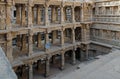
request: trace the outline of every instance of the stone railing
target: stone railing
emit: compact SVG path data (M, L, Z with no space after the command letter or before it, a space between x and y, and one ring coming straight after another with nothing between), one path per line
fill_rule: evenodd
M112 1L110 2L106 2L96 3L96 6L119 6L120 5L120 1Z
M95 37L91 37L91 40L94 41L102 43L108 44L116 46L119 46L120 48L120 40L113 40L112 38L112 40L101 38Z
M95 22L120 22L120 17L94 17L93 20Z

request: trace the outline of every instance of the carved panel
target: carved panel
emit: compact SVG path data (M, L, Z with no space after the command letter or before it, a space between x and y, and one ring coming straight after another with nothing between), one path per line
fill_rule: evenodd
M5 28L5 5L0 5L0 30L6 29Z

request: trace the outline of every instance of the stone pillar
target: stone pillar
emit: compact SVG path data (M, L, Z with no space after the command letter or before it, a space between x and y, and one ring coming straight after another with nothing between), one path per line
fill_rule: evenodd
M45 26L48 26L49 24L49 18L48 13L49 15L48 10L48 6L49 8L48 4L46 7L45 5Z
M62 5L60 10L61 12L61 20L60 18L61 21L60 22L61 24L64 23L64 10Z
M55 7L52 7L52 23L55 23L56 19L56 12Z
M33 68L32 64L29 64L29 79L33 79Z
M52 32L52 43L54 44L57 37L57 31L56 30Z
M55 64L56 62L56 56L52 56L52 64Z
M25 51L27 47L26 46L26 35L24 35L26 34L22 35L22 46L21 50L24 51Z
M29 30L28 43L28 47L29 55L28 53L29 56L33 54L33 34L31 30Z
M32 1L30 0L31 2L30 4L30 1L27 7L28 9L28 27L32 27L33 25L33 19L32 21L33 17L33 16L32 12L33 14L32 9L33 4L32 6Z
M60 69L63 70L64 69L65 61L64 51L62 51L61 56L61 65Z
M49 56L46 60L45 67L45 77L48 77L49 76L50 68L50 60Z
M84 6L82 4L81 13L81 22L85 21L84 20Z
M11 27L11 10L12 4L10 3L9 2L6 6L6 19L7 17L6 22L6 29L10 29Z
M76 22L75 21L75 13L74 8L76 7L72 6L72 23Z
M12 37L11 33L8 33L7 36L7 42L6 43L7 47L6 51L7 49L6 54L8 59L11 63L13 61L13 57L12 53L13 53L12 41Z
M34 25L34 7L32 7L32 22Z
M40 24L41 22L41 9L39 5L37 8L37 24Z
M17 46L20 47L21 47L21 38L19 34L17 37Z
M20 13L21 15L20 11L21 9L20 5L17 5L16 8L16 24L21 24L21 20Z
M84 50L80 50L80 55L81 53L80 57L80 61L84 61L85 57L84 54L86 53L82 51Z
M75 31L73 27L72 29L72 42L74 45L75 41Z
M49 33L46 33L45 36L45 45L46 47L46 44L50 43L49 42ZM47 52L49 50L45 47L45 51Z
M38 33L38 40L37 47L40 48L42 47L41 38L41 33Z
M86 45L86 52L85 50L86 58L84 59L88 60L89 56L89 50L88 52L89 45Z
M22 18L21 22L23 27L24 25L25 27L26 21L26 15L25 17L26 13L25 8L26 8L24 4L22 6L22 11L21 9L22 14L21 12ZM30 17L30 16L29 15L29 17Z
M65 31L61 30L61 36L60 40L61 42L61 46L64 46L64 32Z
M76 55L75 50L73 50L72 55L72 64L75 65L76 63Z

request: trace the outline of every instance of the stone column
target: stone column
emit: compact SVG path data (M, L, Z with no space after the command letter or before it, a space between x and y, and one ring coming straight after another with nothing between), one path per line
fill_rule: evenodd
M16 24L21 24L21 20L20 13L21 15L20 11L21 9L20 5L17 5L16 8Z
M56 30L52 32L52 43L54 44L57 37L57 31Z
M81 55L80 60L80 61L84 61L85 57L84 54L86 53L82 51L84 50L80 50L80 55L81 53L80 57Z
M76 63L76 55L75 50L73 50L72 55L72 64L75 65Z
M6 19L7 17L6 22L6 29L10 29L11 27L11 10L12 4L10 3L9 2L6 6Z
M72 42L74 45L75 41L75 31L73 27L72 29Z
M32 9L33 4L32 6L32 0L30 4L30 1L27 7L28 9L28 27L32 27L33 25L33 19L32 21L33 17L33 15L32 12L33 14Z
M29 64L29 79L33 79L33 68L32 64Z
M61 56L61 65L60 69L63 70L64 68L65 62L64 51L62 51Z
M75 13L74 8L76 7L72 6L72 23L76 22L75 21Z
M41 9L39 5L37 8L37 24L40 24L41 22Z
M49 56L46 60L45 67L45 77L48 77L49 76L50 68L50 60Z
M56 19L56 12L55 7L52 7L52 23L55 23Z
M86 59L87 61L89 57L88 46L90 45L86 45L86 53L85 51L86 55Z
M61 12L61 18L60 16L61 20L60 18L61 21L60 22L61 24L64 23L64 10L62 5L60 10Z
M7 49L6 54L8 59L11 63L13 60L13 53L12 55L13 51L12 42L12 37L11 33L8 33L7 36L7 40L6 45L7 43L7 47L6 51Z
M64 46L64 32L65 31L61 30L61 36L60 40L61 42L61 46Z
M49 18L48 13L49 15L48 10L48 6L49 8L48 4L46 7L45 5L45 26L48 26L49 24Z
M45 36L45 47L46 45L47 44L49 43L49 33L46 33ZM46 47L45 49L46 53L48 50Z
M34 25L34 7L32 7L32 22Z
M22 46L21 50L24 51L25 51L27 47L26 46L26 35L24 35L26 34L22 35Z
M22 18L21 22L23 27L24 25L25 27L26 21L26 13L25 8L26 8L24 4L22 6L22 11L21 9L22 14L21 12ZM29 15L29 17L30 17L30 16Z
M40 48L42 47L41 37L41 33L38 33L38 40L37 47Z
M19 34L17 37L17 46L20 47L21 47L21 38Z
M33 54L33 34L31 30L29 30L28 43L28 47L29 55L28 53L29 56Z

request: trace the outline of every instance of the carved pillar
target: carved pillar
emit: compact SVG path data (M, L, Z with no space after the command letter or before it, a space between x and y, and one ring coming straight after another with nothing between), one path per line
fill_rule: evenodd
M20 47L21 47L21 38L19 34L17 37L17 46Z
M60 18L61 21L60 22L61 24L64 23L64 10L62 5L60 10L61 14L61 18L60 16L61 20Z
M33 79L33 68L32 64L29 64L29 79Z
M46 60L45 67L45 77L48 77L49 76L50 68L50 60L49 56Z
M42 47L41 38L41 33L38 33L38 43L37 44L38 48L41 48Z
M32 22L34 25L34 7L32 7Z
M45 36L45 50L46 52L50 49L46 48L46 46L49 42L49 33L46 33Z
M61 56L61 65L60 69L63 70L64 68L65 62L64 51L62 51Z
M60 40L61 42L61 46L64 46L64 32L65 31L61 30L61 36Z
M80 61L84 61L85 57L84 54L86 53L82 50L80 50Z
M52 23L55 23L56 19L56 12L55 7L52 7Z
M28 43L28 47L29 55L28 53L29 56L32 55L33 51L33 34L31 30L29 30Z
M12 4L10 3L9 2L6 6L6 29L10 29L11 27L11 10Z
M22 21L21 19L22 26L25 26L26 22L26 14L25 7L26 9L25 5L22 5L22 11L21 9L22 15L21 13L22 17Z
M54 44L57 37L57 31L56 30L52 32L52 43Z
M27 47L26 46L26 35L24 35L26 34L22 35L22 46L21 50L24 51L25 51Z
M86 24L83 24L81 29L82 33L82 42L88 42L90 38L90 26Z
M72 6L72 23L76 22L75 21L75 13L74 8L76 7Z
M13 54L12 41L12 37L11 33L8 33L7 36L7 43L6 41L7 45L7 48L6 51L7 49L6 54L8 59L11 63L13 61L13 57L12 52Z
M48 26L49 24L49 20L48 13L49 15L48 11L48 7L50 6L47 6L49 5L45 6L45 26Z
M75 31L73 27L72 29L72 42L74 45L75 41Z
M32 12L33 14L32 9L33 4L32 6L32 0L30 4L30 1L27 7L28 9L28 27L32 27L33 25L33 15Z
M72 64L75 65L76 63L76 55L75 50L73 50L72 55Z
M20 13L21 15L20 11L21 9L20 5L17 5L16 8L16 24L21 24L21 20Z
M37 8L37 24L40 24L41 22L41 7L39 5Z

